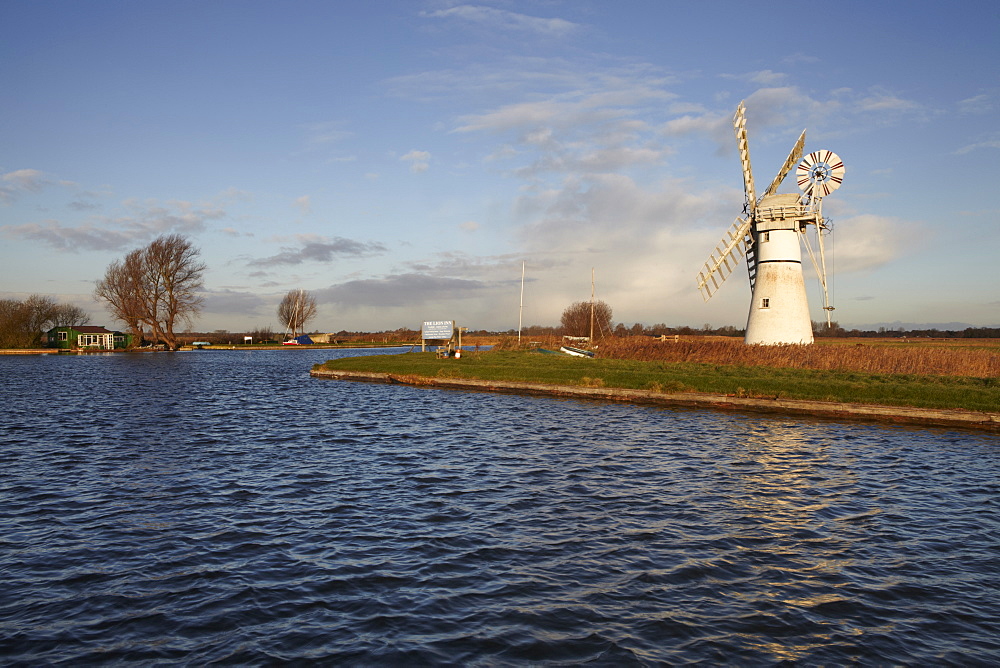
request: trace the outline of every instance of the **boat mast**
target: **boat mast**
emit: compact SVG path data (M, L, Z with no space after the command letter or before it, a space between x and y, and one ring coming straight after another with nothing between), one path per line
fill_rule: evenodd
M518 342L520 345L521 339L522 320L523 308L524 279L525 275L525 264L522 260L522 269L521 282L520 297L519 314L518 337Z
M298 320L300 305L300 300L302 296L302 289L296 291L295 303L286 328L286 338L291 330L291 340L295 339L297 335Z
M590 335L589 339L591 345L593 345L594 329L594 300L595 288L594 269L592 266L592 291L590 303L591 308L590 329Z

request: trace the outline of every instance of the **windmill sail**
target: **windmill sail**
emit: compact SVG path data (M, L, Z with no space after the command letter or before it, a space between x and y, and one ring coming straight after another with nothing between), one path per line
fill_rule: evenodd
M698 286L702 293L704 300L708 300L740 263L747 251L751 223L749 219L737 218L731 226L726 235L716 247L715 252L710 255L698 277Z
M752 249L753 243L753 234L752 223L756 200L755 186L751 167L748 142L746 130L745 107L741 101L733 118L733 125L736 135L743 174L746 203L745 208L747 215L745 219L737 218L704 265L703 271L698 274L698 287L706 301L716 292L745 256L748 258L748 267L752 281L755 270L755 256Z
M801 159L804 147L806 131L804 129L785 162L772 182L764 194L765 197L775 194L777 189L790 171Z
M751 219L756 205L756 195L754 181L751 167L748 142L746 130L745 109L744 103L741 102L734 117L733 124L736 133L740 158L742 167L745 190L747 213Z

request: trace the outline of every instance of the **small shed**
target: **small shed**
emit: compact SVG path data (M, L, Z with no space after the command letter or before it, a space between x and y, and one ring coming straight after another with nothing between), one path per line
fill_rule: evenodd
M122 332L109 330L102 326L80 325L54 327L47 332L47 344L49 348L66 349L73 349L84 348L106 350L123 349L127 347L131 341L132 336Z

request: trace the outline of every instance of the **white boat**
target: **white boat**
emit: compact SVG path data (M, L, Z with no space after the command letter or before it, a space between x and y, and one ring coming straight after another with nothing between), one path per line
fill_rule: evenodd
M573 347L569 346L562 346L560 349L561 352L574 356L582 357L593 358L595 354L593 351Z

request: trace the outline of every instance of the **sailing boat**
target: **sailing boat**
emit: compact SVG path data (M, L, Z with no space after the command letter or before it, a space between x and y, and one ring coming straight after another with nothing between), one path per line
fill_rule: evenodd
M286 339L282 345L300 345L306 343L312 343L312 340L306 335L297 336L297 329L299 322L301 307L302 289L296 293L295 305L286 329L285 337L289 337L289 327L291 330L291 337Z
M570 346L564 345L560 347L560 351L573 356L582 357L593 358L595 355L594 351Z
M582 348L565 345L560 347L560 352L574 356L581 357L593 358L595 355L594 351ZM595 277L594 270L592 267L592 287L590 303L591 310L590 325L590 335L587 339L588 343L593 346L594 323L595 311L594 301L595 297Z

